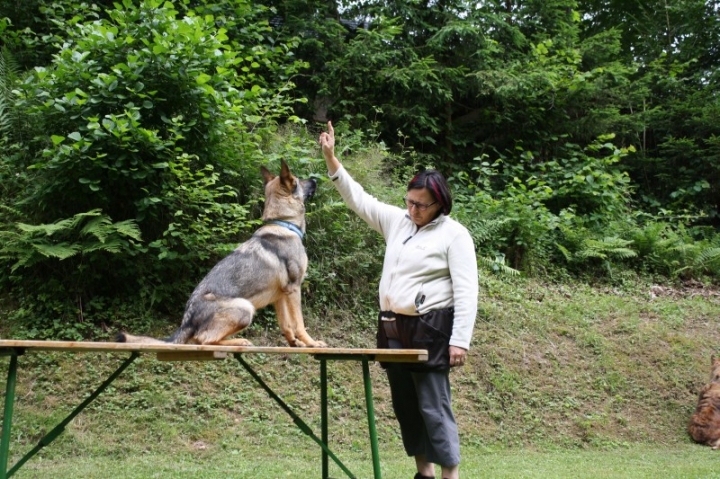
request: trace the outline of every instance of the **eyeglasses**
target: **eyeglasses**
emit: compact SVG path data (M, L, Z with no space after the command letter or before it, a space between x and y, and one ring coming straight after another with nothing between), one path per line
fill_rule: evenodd
M403 198L403 199L408 209L410 209L413 207L420 211L425 211L430 207L439 202L436 201L432 202L434 203L427 204L421 203L411 200L410 200L406 197Z

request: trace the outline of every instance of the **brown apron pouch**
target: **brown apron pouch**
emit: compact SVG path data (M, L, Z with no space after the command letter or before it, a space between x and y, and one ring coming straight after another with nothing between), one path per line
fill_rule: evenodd
M378 316L377 339L377 349L389 349L388 334L389 332L392 339L397 339L397 321L392 312L381 311ZM394 332L395 336L393 337Z

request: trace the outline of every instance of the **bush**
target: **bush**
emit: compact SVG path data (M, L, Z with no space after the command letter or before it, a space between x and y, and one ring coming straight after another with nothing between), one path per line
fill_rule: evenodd
M62 25L57 52L50 67L37 67L14 84L13 110L23 112L27 121L21 154L1 153L0 173L26 186L4 192L5 215L0 216L0 261L4 262L0 283L13 286L23 296L23 313L34 322L83 319L92 322L83 309L102 298L125 299L176 314L192 286L214 261L236 243L253 223L249 216L252 203L240 195L257 183L261 140L275 129L274 122L289 111L286 93L293 85L283 78L278 86L250 73L264 62L295 68L284 44L271 48L233 43L211 15L179 14L168 1L150 0L139 3L126 0L92 22L78 17ZM252 17L253 9L247 5L236 10Z

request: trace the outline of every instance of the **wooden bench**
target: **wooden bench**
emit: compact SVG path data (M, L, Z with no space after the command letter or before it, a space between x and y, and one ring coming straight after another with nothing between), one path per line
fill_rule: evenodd
M99 342L31 341L0 340L0 356L8 356L10 360L8 371L0 449L0 479L6 479L10 477L41 449L49 444L64 431L66 425L93 401L141 354L153 353L160 361L181 361L220 360L233 356L253 378L291 417L300 430L307 435L322 448L322 479L328 479L329 459L333 460L350 479L355 477L328 447L327 372L327 362L334 360L352 360L361 362L362 366L369 434L375 479L381 478L377 436L375 422L369 365L370 361L415 363L427 361L427 350L331 348L309 348L157 344L142 344ZM37 445L8 470L12 422L18 366L18 358L24 354L51 351L74 353L108 352L115 353L128 353L129 357L92 393L62 421L39 441ZM294 354L311 355L320 362L321 437L317 436L260 377L243 358L243 354L253 353L274 354Z

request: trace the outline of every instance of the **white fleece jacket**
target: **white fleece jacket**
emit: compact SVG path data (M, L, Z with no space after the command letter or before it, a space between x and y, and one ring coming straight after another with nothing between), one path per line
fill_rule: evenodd
M380 309L414 317L432 310L454 307L454 323L450 345L469 349L477 312L478 286L477 262L473 241L466 228L448 216L443 215L418 230L405 209L383 203L370 195L342 167L330 178L348 206L374 229L383 235L387 245L379 288Z

